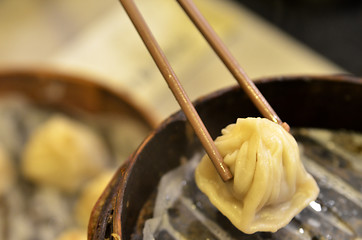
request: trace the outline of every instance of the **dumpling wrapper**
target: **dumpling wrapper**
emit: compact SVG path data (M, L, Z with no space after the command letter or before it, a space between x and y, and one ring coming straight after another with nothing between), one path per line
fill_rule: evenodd
M207 154L203 157L195 172L196 182L201 191L207 195L214 206L231 221L233 225L243 232L249 234L259 231L265 231L274 232L288 224L292 218L296 215L318 196L319 189L313 177L307 173L300 159L298 146L294 138L279 125L263 118L246 118L237 120L236 124L231 124L222 130L222 134L214 141L225 162L234 176L232 180L225 182L220 178Z

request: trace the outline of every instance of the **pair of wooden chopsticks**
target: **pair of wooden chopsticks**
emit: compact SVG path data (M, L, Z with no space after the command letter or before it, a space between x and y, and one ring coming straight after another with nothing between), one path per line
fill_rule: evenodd
M228 181L233 177L231 172L224 162L211 137L179 81L168 61L133 1L134 0L120 0L120 1L154 60L159 69L180 106L201 142L206 152L209 156L219 174L224 181ZM282 125L289 132L289 126L285 123L283 123L254 84L249 78L212 28L205 19L191 0L178 0L178 2L220 58L261 113L265 117L274 122Z

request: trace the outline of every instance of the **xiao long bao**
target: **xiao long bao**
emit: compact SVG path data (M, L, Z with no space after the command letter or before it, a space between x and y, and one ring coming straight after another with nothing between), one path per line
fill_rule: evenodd
M22 172L27 179L38 184L51 186L69 193L75 192L88 180L104 171L109 159L108 153L105 145L100 137L89 128L79 122L60 114L53 116L42 125L35 130L25 147L22 162Z
M288 224L292 218L296 215L318 196L319 189L313 177L307 173L301 161L297 144L293 136L286 131L279 125L263 118L246 118L237 120L236 124L231 124L222 130L222 135L215 140L217 148L234 176L232 180L225 182L220 178L211 161L207 155L204 156L195 171L195 177L197 185L209 198L213 205L232 222L234 226L243 232L249 234L260 231L267 231L274 232Z

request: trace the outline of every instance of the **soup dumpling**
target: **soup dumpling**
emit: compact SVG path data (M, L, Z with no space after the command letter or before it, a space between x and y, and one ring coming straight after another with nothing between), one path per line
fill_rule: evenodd
M109 159L107 150L101 138L87 126L77 121L62 115L55 115L48 120L33 133L26 145L22 160L22 172L26 178L38 184L43 185L51 186L69 193L77 191L84 182L98 174L104 170Z
M207 154L203 157L195 172L196 182L201 191L205 193L213 204L222 213L240 230L249 234L259 231L267 231L274 232L288 224L292 218L296 215L312 201L316 199L319 189L313 177L307 173L301 161L297 144L294 138L279 125L263 118L246 118L237 120L236 124L231 124L222 130L222 135L214 141L225 162L233 174L233 179L225 183L220 177Z
M13 186L15 182L16 178L16 170L13 162L6 150L1 144L0 146L0 198L8 192Z

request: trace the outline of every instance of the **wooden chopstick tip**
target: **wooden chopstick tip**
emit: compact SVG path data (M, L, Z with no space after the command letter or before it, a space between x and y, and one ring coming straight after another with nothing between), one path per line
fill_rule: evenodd
M286 122L282 122L281 125L287 132L290 132L290 127Z
M232 179L233 177L233 176L229 168L225 163L221 157L217 163L216 169L223 181L226 182Z
M233 177L232 173L228 170L228 171L223 172L221 175L222 178L224 182L226 182L232 179Z

